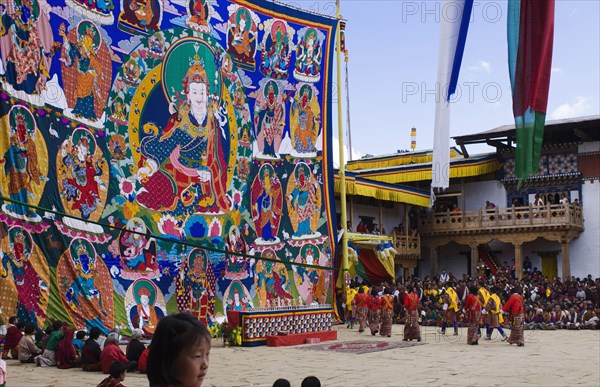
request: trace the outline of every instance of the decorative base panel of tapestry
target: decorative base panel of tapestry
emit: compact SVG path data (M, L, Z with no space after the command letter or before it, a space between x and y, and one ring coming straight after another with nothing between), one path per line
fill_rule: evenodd
M268 337L277 335L278 331L285 331L291 334L306 334L329 331L331 330L331 317L333 312L332 308L329 306L324 308L304 307L300 307L295 309L261 310L243 311L237 312L240 316L236 316L236 311L228 311L228 319L243 327L242 345L247 346L266 345Z
M332 351L344 353L350 353L361 354L381 351L398 348L405 348L419 345L423 345L423 343L413 342L403 342L405 341L397 342L379 341L358 340L352 341L333 343L314 345L302 347L301 349L321 351Z

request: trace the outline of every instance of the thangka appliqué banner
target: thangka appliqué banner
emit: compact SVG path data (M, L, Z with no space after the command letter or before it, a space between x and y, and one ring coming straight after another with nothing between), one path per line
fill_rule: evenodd
M207 323L231 310L272 305L323 303L332 301L332 265L335 215L331 169L331 74L336 24L335 20L264 1L125 0L85 1L10 0L1 2L0 43L2 86L0 93L0 187L3 205L0 214L0 306L5 317L13 315L42 327L57 318L82 329L141 328L150 336L159 318L169 313L188 310Z

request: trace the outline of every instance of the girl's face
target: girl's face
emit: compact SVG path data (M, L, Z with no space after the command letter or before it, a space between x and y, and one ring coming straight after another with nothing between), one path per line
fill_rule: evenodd
M201 386L206 375L209 363L210 342L207 339L203 338L196 344L181 352L173 365L175 378L180 382L179 386L192 387Z

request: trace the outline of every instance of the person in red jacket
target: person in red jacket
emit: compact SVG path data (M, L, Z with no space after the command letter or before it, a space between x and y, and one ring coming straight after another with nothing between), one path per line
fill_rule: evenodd
M124 362L127 366L127 370L131 371L135 370L137 366L137 362L133 361L128 361L127 357L123 351L119 346L119 334L112 332L114 333L110 333L104 343L104 347L100 355L100 360L102 372L106 374L110 373L110 368L114 361Z
M359 323L359 332L364 332L366 324L365 324L368 312L371 299L370 295L366 294L363 287L360 287L357 295L355 296L354 301L356 309L358 319Z
M139 358L137 366L137 370L141 373L147 373L147 363L149 352L149 348L146 348L142 353Z
M24 323L20 325L18 319L15 315L9 318L9 325L7 329L5 338L4 349L2 353L2 359L8 359L8 353L10 352L13 359L18 359L18 346L21 339L23 335L22 332L22 328L24 328Z
M394 309L394 298L391 294L391 288L386 287L384 291L384 295L380 298L381 302L381 326L380 335L383 336L391 337L393 321Z
M420 329L419 320L419 299L412 286L407 286L407 292L404 296L404 300L403 305L406 310L406 321L404 329L404 341L411 341L415 339L419 342L421 341Z
M510 313L511 319L511 331L507 342L511 345L515 343L520 347L524 346L524 302L521 288L515 288L513 293L502 308L502 313Z
M475 296L478 292L477 286L472 285L469 289L469 294L466 295L465 301L464 310L467 321L468 326L467 337L467 343L470 345L478 345L479 333L479 328L481 321L481 313L482 307L479 298Z
M369 305L369 314L368 321L372 336L374 336L379 332L381 320L381 298L377 294L375 288L372 288L371 301Z

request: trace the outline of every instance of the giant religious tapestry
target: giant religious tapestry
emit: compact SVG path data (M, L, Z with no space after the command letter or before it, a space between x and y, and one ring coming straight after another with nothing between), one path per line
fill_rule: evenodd
M188 310L208 325L231 309L332 302L332 261L335 239L331 146L332 53L337 24L335 20L263 0L248 1L145 0L95 1L73 0L0 0L0 196L0 306L5 316L14 315L41 328L58 318L82 330L97 326L105 333L116 326L126 330L141 328L150 337L162 315Z

